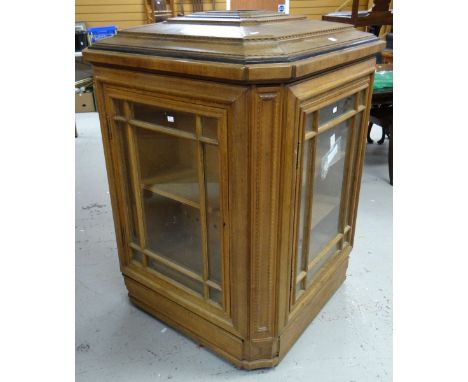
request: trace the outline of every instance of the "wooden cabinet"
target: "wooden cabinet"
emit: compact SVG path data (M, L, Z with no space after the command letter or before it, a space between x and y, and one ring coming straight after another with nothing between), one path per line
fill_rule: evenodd
M309 20L303 17L256 11L233 11L200 13L127 30L95 44L84 52L85 58L93 64L121 270L132 302L240 367L250 369L275 366L345 278L349 254L352 249L366 132L375 61L373 57L384 45L376 38L345 25Z

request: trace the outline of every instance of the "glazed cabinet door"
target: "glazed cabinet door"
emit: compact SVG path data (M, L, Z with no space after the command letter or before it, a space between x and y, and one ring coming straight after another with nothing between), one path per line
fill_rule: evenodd
M315 80L299 85L296 94L291 94L297 106L296 112L297 130L297 152L295 197L293 265L291 281L291 307L307 296L332 261L351 249L355 216L360 179L361 157L364 139L369 87L371 76L367 75L363 78L348 82L326 91L318 93L314 90L320 88Z
M227 196L225 172L220 170L226 167L226 111L172 100L163 100L149 95L133 93L120 89L108 88L105 93L108 122L111 129L114 164L119 193L119 206L124 224L124 266L155 283L179 299L203 305L216 314L226 313L229 309L227 285L228 264L223 261L226 254L225 231L227 216Z

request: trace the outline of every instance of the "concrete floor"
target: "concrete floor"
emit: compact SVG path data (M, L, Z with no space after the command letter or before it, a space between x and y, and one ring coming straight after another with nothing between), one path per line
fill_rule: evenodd
M382 146L374 144L367 147L355 242L348 271L348 278L276 368L248 372L240 370L130 304L118 266L113 223L97 112L75 115L79 136L76 140L76 366L76 381L156 381L161 380L184 381L294 381L340 382L363 381L392 381L392 188L388 182L387 157L387 142ZM375 135L379 135L380 129L374 128Z

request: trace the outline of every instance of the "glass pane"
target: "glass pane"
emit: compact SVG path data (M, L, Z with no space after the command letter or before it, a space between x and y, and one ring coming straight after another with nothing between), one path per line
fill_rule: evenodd
M207 208L207 219L208 241L209 269L209 278L221 285L221 240L222 228L220 210L219 175L219 160L218 147L204 143L205 176L207 199L206 198Z
M214 139L218 140L217 127L217 120L214 118L205 117L201 117L202 131L202 135L205 137Z
M192 140L173 136L140 128L136 128L137 135L138 157L140 168L140 175L144 188L168 197L173 197L196 206L199 202L199 188L197 168L197 142Z
M170 268L154 259L148 256L148 267L168 277L173 280L178 282L183 285L193 290L202 295L203 293L203 287L202 283L187 276L175 270Z
M148 267L177 281L203 295L203 282L180 272L182 267L193 272L201 278L205 276L215 283L222 285L221 249L223 225L220 209L220 176L218 138L218 119L181 112L171 111L148 105L135 103L131 104L132 120L128 123L134 136L132 142L135 147L129 147L126 152L136 163L131 162L135 170L133 177L139 179L137 198L141 198L143 224L146 240L144 246L149 252L143 259L150 259L151 252L171 262L165 265L153 259ZM222 292L205 290L206 296L214 301L221 301ZM201 200L206 200L206 233L204 221L202 222ZM195 134L197 117L201 119L201 138ZM208 254L208 265L205 260L202 242L206 239ZM205 182L205 195L200 194L200 182ZM134 121L144 121L152 125L139 125ZM209 138L214 141L208 141L203 142L203 138ZM203 272L208 269L208 276Z
M143 196L143 202L146 225L147 248L164 257L195 272L201 276L202 275L203 265L201 249L201 234L200 215L199 210L185 204L179 202L145 190Z
M304 291L303 284L303 279L302 281L296 284L296 292L295 290L296 296L295 294L296 300L301 296Z
M195 134L195 115L193 114L175 111L171 111L153 106L135 103L133 106L133 115L134 119L152 123L164 127L176 129L194 134Z
M220 305L222 305L222 296L221 292L213 288L210 288L210 299L215 302L219 304Z
M319 125L323 125L325 123L330 121L335 118L336 118L349 111L354 109L354 103L356 94L349 96L333 103L320 109L319 114Z
M358 93L358 105L360 105L364 106L366 103L365 97L366 93L366 90L363 90Z
M305 132L309 132L313 131L313 115L314 114L310 113L306 115L305 126Z
M317 141L314 180L311 233L309 249L309 262L337 235L339 228L339 218L344 169L348 132L351 120L347 120L342 123L318 135Z
M307 199L309 192L309 187L308 180L311 172L310 169L310 160L311 140L305 140L303 147L302 176L301 181L301 198L300 202L299 223L298 242L297 249L296 270L296 274L299 274L301 270L303 270L305 266L302 262L302 257L305 234L306 225L305 218L306 220Z
M337 252L337 247L333 245L333 248L329 251L321 258L319 260L308 272L307 279L307 287L308 287L312 284L319 272L323 267Z
M134 250L132 250L132 259L137 262L140 263L142 263L143 259L143 255L139 252Z
M125 198L126 200L125 205L127 209L127 214L129 222L130 240L138 245L138 242L136 229L137 225L136 208L136 200L133 185L134 183L131 176L131 166L129 158L130 146L129 148L130 141L128 136L130 132L124 123L115 122L117 127L118 142L120 149L120 155L121 155L123 164L120 168L124 180L123 182L125 190Z

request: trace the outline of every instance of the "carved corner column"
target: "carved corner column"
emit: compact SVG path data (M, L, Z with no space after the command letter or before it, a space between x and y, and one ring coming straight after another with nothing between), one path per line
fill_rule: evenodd
M278 308L276 274L277 276L279 223L278 214L279 203L280 155L281 122L282 112L282 92L280 87L256 87L252 91L251 142L251 224L250 299L249 310L250 318L249 339L246 351L247 359L253 362L261 362L260 360L268 360L277 359L278 351L277 314Z

